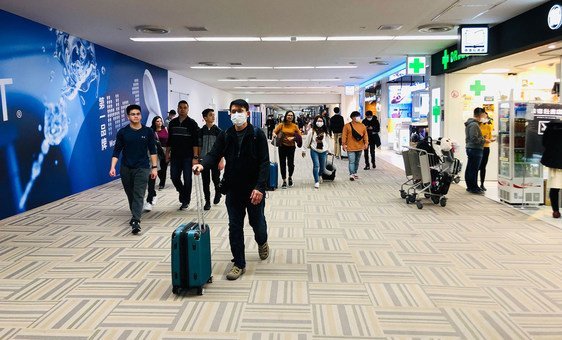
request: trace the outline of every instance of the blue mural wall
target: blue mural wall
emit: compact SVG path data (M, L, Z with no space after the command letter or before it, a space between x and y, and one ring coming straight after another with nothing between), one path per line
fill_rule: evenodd
M108 175L110 161L117 131L128 123L124 109L128 104L138 104L142 106L143 122L150 124L153 117L166 112L167 102L167 71L89 42L85 40L0 10L0 47L0 189L2 196L0 207L0 219L25 211L112 180Z

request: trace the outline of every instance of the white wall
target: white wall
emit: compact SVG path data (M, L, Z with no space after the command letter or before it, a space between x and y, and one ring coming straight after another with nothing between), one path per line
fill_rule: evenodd
M216 111L219 110L228 109L230 102L234 99L232 94L212 87L175 73L169 72L169 77L168 110L173 109L177 111L177 104L179 100L186 100L190 105L189 116L197 122L201 127L204 123L201 113L205 108L212 108Z

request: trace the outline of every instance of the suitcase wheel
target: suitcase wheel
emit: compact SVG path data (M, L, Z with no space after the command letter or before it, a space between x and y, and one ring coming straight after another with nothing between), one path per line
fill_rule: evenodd
M208 279L207 283L212 283L213 281L213 277L212 276Z
M197 295L203 295L203 287L198 287L197 290Z
M172 291L172 292L174 295L178 295L180 291L180 287L176 286L173 286Z

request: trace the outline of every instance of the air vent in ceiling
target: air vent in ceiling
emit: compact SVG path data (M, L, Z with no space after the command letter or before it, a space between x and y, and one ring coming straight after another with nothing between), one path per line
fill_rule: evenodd
M232 80L236 80L238 78L234 77L226 77L226 79Z
M158 26L144 25L139 25L141 26L136 26L135 29L136 31L141 33L156 34L166 34L170 32L171 31L167 28L162 27Z
M418 27L418 31L425 33L435 33L446 32L450 31L454 28L454 24L445 24L433 23L435 24L431 24L423 25Z
M383 25L379 26L378 30L389 31L395 31L399 30L404 26L400 25Z
M186 26L187 29L192 32L204 32L208 31L206 27L200 26Z
M229 65L234 66L242 66L242 63L238 62L232 62L230 63L229 64Z
M200 62L197 64L204 66L217 66L217 63L215 62Z
M364 79L364 77L358 76L351 76L348 78L353 79Z
M379 65L384 66L388 65L388 62L380 60L376 60L374 61L370 61L369 64L374 65Z

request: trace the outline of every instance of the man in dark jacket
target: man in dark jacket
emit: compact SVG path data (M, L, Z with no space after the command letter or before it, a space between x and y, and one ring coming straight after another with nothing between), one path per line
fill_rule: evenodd
M365 115L367 117L361 122L366 126L369 140L369 144L368 148L364 150L365 164L364 170L370 170L369 154L371 156L372 168L374 169L376 168L375 153L375 149L381 145L379 134L380 130L380 124L376 116L374 116L372 111L367 111Z
M253 126L248 122L249 112L249 104L240 98L230 103L230 115L233 126L220 133L211 151L201 160L201 164L194 165L193 170L196 175L208 168L216 167L219 162L224 156L226 163L221 189L226 195L226 205L229 218L229 240L234 264L226 277L230 280L235 280L245 273L246 261L243 229L246 212L248 213L249 222L253 229L260 259L265 261L269 254L269 247L267 241L267 225L264 213L265 203L265 189L269 174L269 156L267 138L262 130Z
M205 123L199 131L200 158L202 158L212 149L217 137L222 130L215 125L215 113L213 109L208 108L202 111L202 115ZM205 201L204 210L210 210L211 206L210 201L210 182L213 182L215 190L215 194L213 202L215 205L219 203L221 198L221 195L218 189L220 178L220 173L223 168L223 162L219 162L218 167L207 168L202 172L203 188Z
M478 171L483 155L483 147L485 143L490 141L483 137L480 127L478 123L486 117L485 110L480 107L474 108L473 117L468 119L465 123L465 135L466 151L468 160L465 172L465 179L468 192L476 194L482 194L483 192L478 185L478 178L477 180Z
M331 129L332 137L334 140L334 154L337 158L341 158L341 141L342 133L344 125L344 120L340 113L339 107L335 107L333 110L335 114L330 118L330 122L329 127Z

